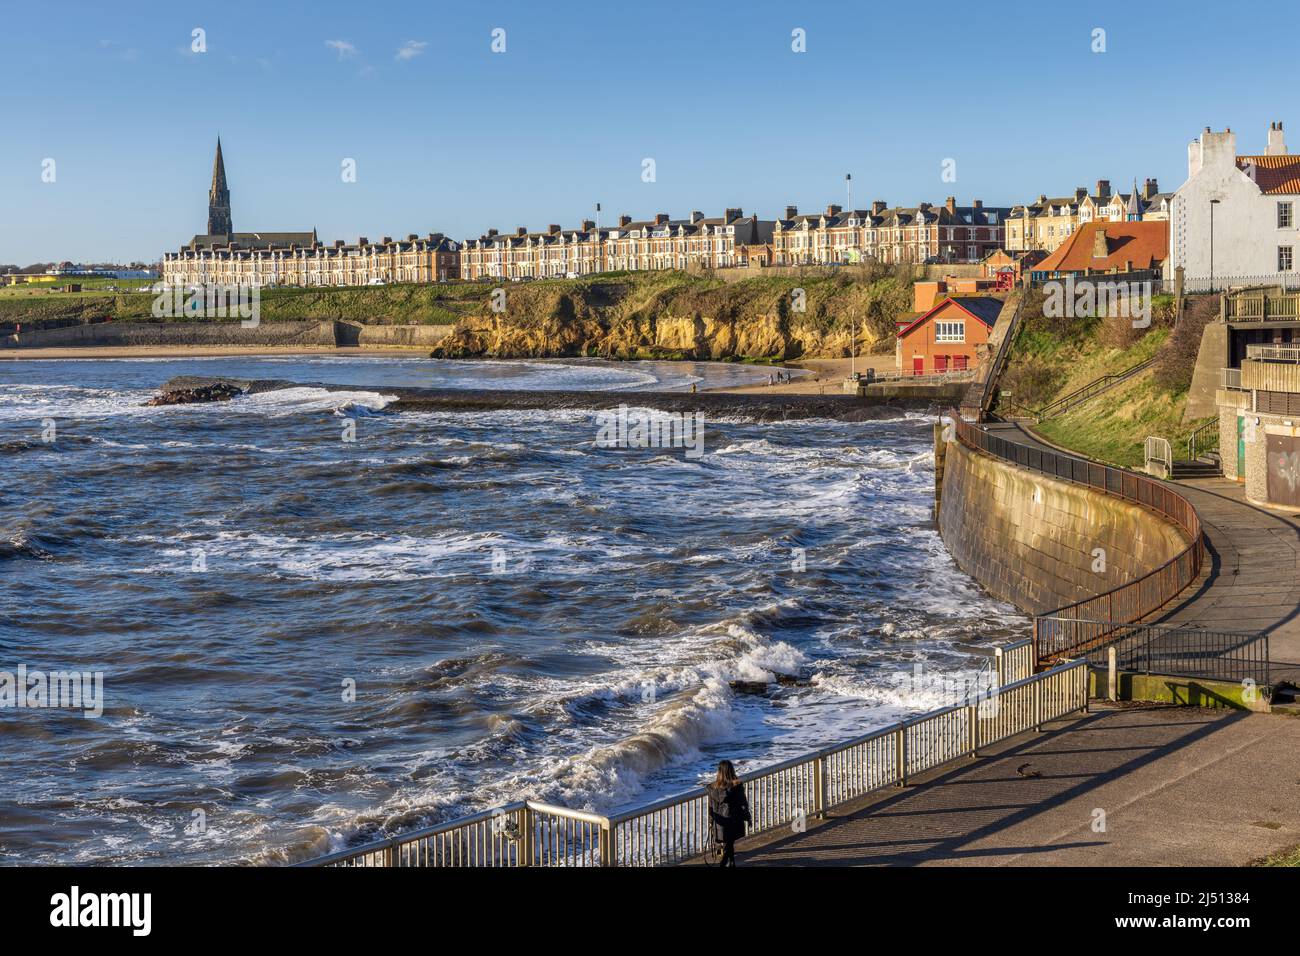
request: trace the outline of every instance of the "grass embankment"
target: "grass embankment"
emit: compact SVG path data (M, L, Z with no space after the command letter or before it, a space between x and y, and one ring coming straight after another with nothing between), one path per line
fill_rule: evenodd
M333 288L263 288L260 303L262 320L338 319L379 324L452 324L474 317L494 318L491 305L493 289L505 287L509 303L508 316L522 322L543 322L584 316L609 320L651 320L670 315L741 321L763 315L794 315L831 331L856 321L859 340L892 346L895 316L911 306L910 274L864 267L859 269L815 270L796 276L757 276L730 282L713 275L682 272L615 272L580 278L514 282L462 282ZM154 298L151 293L106 292L104 286L148 285L134 280L85 280L82 292L62 292L39 286L0 288L0 323L35 323L43 321L150 320ZM744 355L748 361L767 361L780 356ZM799 309L793 292L803 290Z
M1172 299L1155 297L1150 329L1134 329L1128 317L1053 318L1043 315L1041 296L1035 295L1027 305L1021 332L1015 341L1002 386L1001 408L1039 409L1105 375L1119 373L1153 358L1152 366L1125 382L1064 413L1045 419L1034 427L1049 441L1099 460L1128 467L1142 467L1144 441L1149 435L1169 439L1176 458L1186 457L1187 438L1196 427L1213 419L1182 421L1201 332L1216 302L1190 300L1183 322L1174 329Z

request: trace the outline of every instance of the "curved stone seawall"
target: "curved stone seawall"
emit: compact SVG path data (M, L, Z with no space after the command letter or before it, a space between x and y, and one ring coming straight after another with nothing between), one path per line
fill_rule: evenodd
M187 346L194 345L295 345L334 346L336 341L333 321L310 320L266 322L245 329L240 322L107 322L86 324L7 335L0 339L0 347L15 348Z
M995 596L1037 615L1109 590L1155 569L1186 548L1188 541L1177 527L1142 507L1069 482L1055 480L975 451L955 441L936 444L936 464L941 476L938 517L941 536L958 565Z

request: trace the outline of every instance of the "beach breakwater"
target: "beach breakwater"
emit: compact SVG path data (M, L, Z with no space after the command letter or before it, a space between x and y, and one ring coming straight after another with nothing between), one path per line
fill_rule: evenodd
M936 475L937 517L941 537L956 563L995 596L1033 614L1044 613L1120 586L1160 566L1188 546L1182 532L1150 510L1069 482L1058 481L977 452L955 441L936 439Z

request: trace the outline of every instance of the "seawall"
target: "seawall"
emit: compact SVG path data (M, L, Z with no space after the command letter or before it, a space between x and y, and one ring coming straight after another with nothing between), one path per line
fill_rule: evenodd
M941 536L957 564L994 595L1032 614L1043 613L1122 585L1163 564L1185 548L1188 543L1178 528L1142 507L1078 485L1052 479L974 451L956 440L944 442L936 440L936 483L938 523Z
M264 321L255 326L245 327L238 321L110 322L80 323L0 335L0 349L104 347L211 346L414 347L431 348L452 332L449 325L370 325L332 320L287 320L283 321Z

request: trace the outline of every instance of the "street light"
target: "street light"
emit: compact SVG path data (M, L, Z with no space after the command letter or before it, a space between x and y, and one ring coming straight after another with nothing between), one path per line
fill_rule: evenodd
M1209 261L1209 291L1214 292L1213 275L1213 239L1214 217L1214 208L1220 203L1220 199L1210 199L1210 206Z

